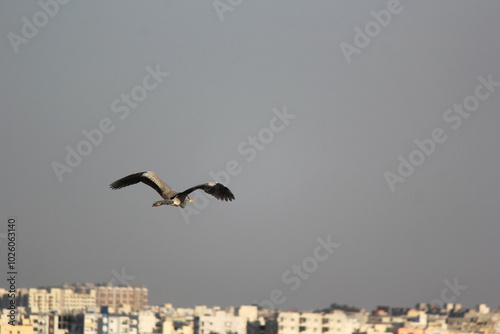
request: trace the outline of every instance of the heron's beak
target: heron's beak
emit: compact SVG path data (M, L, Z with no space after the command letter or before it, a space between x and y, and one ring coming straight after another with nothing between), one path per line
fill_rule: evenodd
M197 203L191 199L189 199L190 202L195 203Z

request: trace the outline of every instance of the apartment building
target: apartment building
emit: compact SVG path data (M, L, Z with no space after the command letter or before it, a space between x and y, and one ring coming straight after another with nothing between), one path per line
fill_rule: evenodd
M322 333L335 334L350 334L354 332L356 328L357 320L348 318L345 312L338 310L334 310L332 313L323 314L322 319Z
M322 313L307 313L305 312L300 314L299 321L299 333L304 334L318 334L322 333Z
M250 306L244 305L239 307L238 312L238 316L239 316L245 319L249 322L253 322L257 321L258 317L258 310L257 306Z
M7 323L9 322L0 321L0 334L34 334L33 326L30 321L29 317L20 317L19 322L15 324L17 325L11 325Z
M47 312L58 309L62 306L62 302L61 289L47 289L30 288L26 289L20 289L20 295L25 296L22 301L26 302L25 306L33 313Z
M194 334L208 334L212 333L225 334L246 334L246 330L247 322L244 318L230 314L229 314L222 310L215 311L215 315L204 315L196 316L194 322Z
M335 310L331 313L293 312L280 312L277 317L278 334L350 334L353 332L354 328L353 322L347 318L346 314L342 311Z
M300 313L296 312L280 312L277 317L277 324L278 334L299 334L299 325Z
M95 287L96 295L96 303L98 307L103 306L108 306L115 309L123 305L129 305L132 312L139 311L148 305L148 289L142 285L122 286L102 285Z
M153 312L149 310L142 310L140 311L139 311L137 316L138 320L138 332L141 333L153 333L153 331L157 326L157 324L158 320Z
M87 312L83 313L82 318L82 327L83 331L82 332L86 334L98 334L99 314L94 311L90 311L92 312Z
M96 307L96 294L94 289L87 292L76 292L70 288L62 287L48 287L46 288L24 288L18 289L18 293L16 297L16 304L19 306L27 307L31 313L49 312L55 310L65 310L82 311L89 307ZM0 289L2 305L7 303L8 295L4 289Z
M99 319L98 334L134 334L138 334L137 327L137 319L131 319L131 317L127 315L110 314L103 316Z

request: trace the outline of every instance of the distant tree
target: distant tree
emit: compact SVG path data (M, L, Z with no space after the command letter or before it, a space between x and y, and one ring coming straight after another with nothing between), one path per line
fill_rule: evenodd
M358 312L361 310L360 309L353 306L350 306L346 304L343 305L335 303L333 303L327 308L326 308L314 311L314 312L319 313L329 313L333 311L334 310L341 310L345 312Z
M256 306L259 311L263 309L262 306L256 303L252 304L252 306Z

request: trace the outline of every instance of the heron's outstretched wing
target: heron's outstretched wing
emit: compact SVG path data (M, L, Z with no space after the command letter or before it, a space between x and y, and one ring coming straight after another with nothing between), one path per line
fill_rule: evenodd
M147 171L129 175L118 180L110 184L110 188L114 189L118 189L135 184L140 182L144 183L148 185L154 189L164 198L169 198L169 194L175 193L171 188L152 171Z
M219 183L213 182L209 182L207 183L201 184L190 188L184 191L177 194L177 197L181 198L181 200L190 193L198 189L202 189L202 190L220 200L227 201L231 201L235 198L232 192L228 188L223 185Z

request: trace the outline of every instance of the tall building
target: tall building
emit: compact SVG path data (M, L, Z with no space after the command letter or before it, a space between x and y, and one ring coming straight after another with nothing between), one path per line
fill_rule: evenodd
M299 334L299 328L300 322L299 324L300 314L297 312L280 312L277 317L278 334Z
M259 319L258 312L258 307L254 305L252 306L244 305L239 307L238 312L238 316L242 318L246 321L247 325L247 334L263 334L265 327L265 322L264 318Z
M158 320L153 312L149 310L142 310L138 312L138 333L153 333L153 332L156 327Z
M92 310L92 311L84 313L83 316L83 333L88 334L97 334L98 332L99 314L94 310Z
M101 317L98 321L98 326L97 334L117 334L121 333L134 334L138 334L137 327L137 319L132 319L127 315L122 315L106 314Z
M123 286L101 285L88 284L82 285L70 285L65 284L59 287L19 288L16 297L16 305L27 307L31 313L39 313L48 312L56 310L63 312L76 311L84 311L88 308L107 306L117 309L121 307L125 309L129 308L133 312L139 311L148 305L148 290L144 285ZM8 291L4 289L0 289L0 307L8 307Z
M128 304L133 312L141 310L148 305L148 289L142 285L120 286L104 285L96 286L96 302L98 307L105 306L111 307L115 309L120 306Z
M16 297L17 305L27 307L31 313L36 313L47 312L55 310L71 310L75 311L80 310L84 310L88 307L96 307L96 294L94 289L86 292L76 292L72 289L67 287L48 287L46 288L20 288ZM6 297L6 293L0 290L3 295L2 299L5 303Z
M249 322L253 322L257 321L258 317L258 310L257 306L252 306L242 305L244 306L240 306L238 310L238 314L239 316L244 318L245 320Z
M194 326L194 334L209 334L213 333L224 334L246 334L246 329L247 323L245 319L241 317L228 314L224 310L215 311L215 315L203 315L195 317Z
M300 314L299 321L299 332L303 334L320 334L322 331L322 313L313 313L305 312Z
M352 334L355 330L355 321L352 319L348 319L348 318L345 312L339 310L335 310L330 313L323 314L322 321L322 332L330 334Z
M339 310L335 310L331 313L293 312L280 312L277 316L277 334L352 334L354 327L354 322L348 318L344 312Z
M33 334L34 332L33 327L29 318L27 316L25 317L20 317L19 322L14 325L10 325L8 322L0 321L0 333L3 334Z

